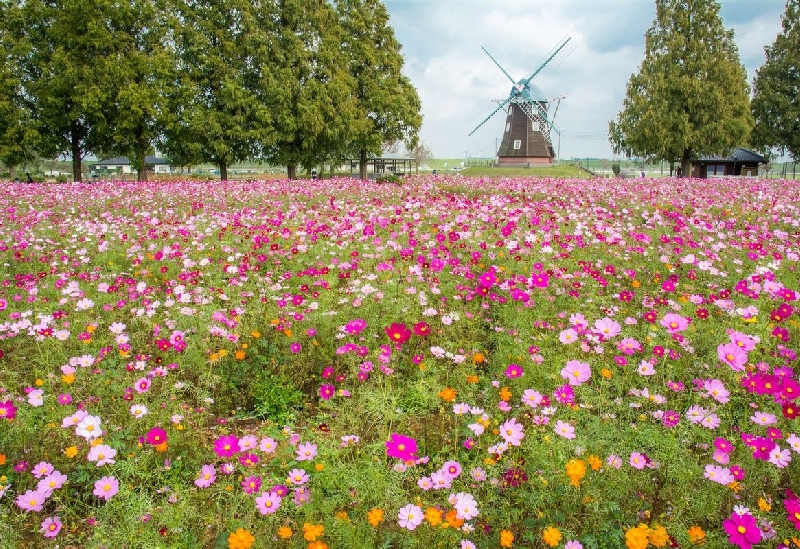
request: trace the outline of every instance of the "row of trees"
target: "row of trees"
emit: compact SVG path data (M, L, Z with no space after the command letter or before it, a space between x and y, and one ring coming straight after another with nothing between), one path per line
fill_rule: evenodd
M299 169L360 157L363 178L369 153L380 153L382 143L400 140L415 148L421 121L421 104L415 88L402 73L403 59L385 8L379 0L52 0L0 0L0 161L13 167L35 156L72 158L74 180L81 180L81 160L88 155L127 156L144 180L145 156L157 150L168 155L176 166L215 163L226 180L229 165L250 159L286 166L292 179Z
M740 60L732 31L725 28L719 13L720 5L716 0L656 0L656 16L645 37L645 56L638 73L632 75L628 83L622 110L609 126L609 138L615 152L656 161L679 162L684 176L689 175L692 160L704 155L727 154L736 146L748 144L768 154L774 151L788 152L795 161L800 157L800 0L788 0L782 19L783 28L772 46L765 47L766 61L757 72L752 100L746 70Z

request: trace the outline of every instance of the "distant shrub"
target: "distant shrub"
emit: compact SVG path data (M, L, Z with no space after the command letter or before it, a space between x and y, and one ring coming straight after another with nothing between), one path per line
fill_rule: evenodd
M618 161L611 164L612 173L613 172L615 176L619 176L621 171L621 167Z
M391 174L386 174L379 176L376 180L377 183L387 183L402 184L402 179L395 174L389 173Z

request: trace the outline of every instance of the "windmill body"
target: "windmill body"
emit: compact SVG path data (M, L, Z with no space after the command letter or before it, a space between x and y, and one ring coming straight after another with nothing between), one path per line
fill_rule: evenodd
M503 137L497 153L497 158L499 166L529 166L533 164L552 164L555 157L552 139L552 134L558 134L559 130L549 112L551 103L537 86L532 83L533 78L566 47L571 38L567 37L556 46L541 65L529 76L516 82L483 46L483 50L513 84L508 97L500 102L499 106L476 127L469 135L471 135L498 112L505 109L506 115Z

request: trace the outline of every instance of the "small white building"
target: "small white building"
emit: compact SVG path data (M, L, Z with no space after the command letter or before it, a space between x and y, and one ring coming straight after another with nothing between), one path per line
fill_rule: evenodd
M91 165L90 167L92 174L100 175L109 173L114 174L130 174L135 173L127 157L115 157L100 161ZM157 174L167 174L171 173L171 165L167 159L151 156L146 156L145 159L147 170Z

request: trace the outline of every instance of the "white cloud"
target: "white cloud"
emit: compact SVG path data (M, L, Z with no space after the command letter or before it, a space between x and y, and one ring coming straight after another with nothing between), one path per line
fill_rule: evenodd
M654 2L642 0L561 0L541 1L509 0L501 3L475 0L385 0L397 38L402 44L406 62L404 72L416 87L422 100L424 120L420 138L440 157L493 156L495 141L502 136L503 112L498 113L471 137L466 135L497 106L491 100L507 98L511 83L479 48L484 45L515 80L528 76L565 34L572 37L576 48L557 68L550 66L532 81L549 97L564 96L555 122L565 131L561 143L561 157L611 157L612 153L605 137L609 123L621 109L628 77L637 70L643 56L645 32L653 20ZM783 0L725 0L720 13L735 32L737 45L751 81L756 69L763 61L763 46L772 43L780 29L780 19L784 6Z

